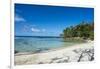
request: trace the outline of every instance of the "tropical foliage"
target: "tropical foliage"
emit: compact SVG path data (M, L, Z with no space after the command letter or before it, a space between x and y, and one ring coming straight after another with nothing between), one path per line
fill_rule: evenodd
M90 23L83 22L75 26L73 26L67 27L67 28L63 30L63 34L60 35L63 36L65 38L78 37L85 39L89 39L94 40L94 22Z

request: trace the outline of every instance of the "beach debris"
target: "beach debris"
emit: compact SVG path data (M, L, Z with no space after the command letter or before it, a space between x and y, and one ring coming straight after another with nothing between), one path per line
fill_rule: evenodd
M77 62L84 61L90 61L94 60L94 49L76 49L74 50L72 51L76 53L77 53L79 57L78 58Z

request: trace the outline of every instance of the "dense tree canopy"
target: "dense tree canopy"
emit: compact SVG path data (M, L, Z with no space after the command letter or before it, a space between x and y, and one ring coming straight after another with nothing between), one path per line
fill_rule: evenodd
M67 28L63 30L63 34L60 36L63 36L65 38L78 37L85 39L89 39L93 40L94 38L94 22L90 23L83 22L75 26L73 26L67 27Z

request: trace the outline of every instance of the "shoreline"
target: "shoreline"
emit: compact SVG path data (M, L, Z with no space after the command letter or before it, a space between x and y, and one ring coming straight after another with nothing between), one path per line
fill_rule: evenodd
M85 43L80 44L76 44L71 46L60 48L46 51L46 52L37 53L33 53L19 54L20 55L16 54L14 55L15 57L15 65L19 65L34 64L39 64L54 63L59 63L63 60L65 60L62 62L66 62L65 61L68 62L73 62L78 60L74 57L78 57L76 56L80 55L74 52L75 50L79 50L83 49L81 50L89 49L93 49L94 43L94 41L90 41ZM81 52L80 50L79 54Z
M65 48L69 48L69 47L81 44L87 43L89 42L83 42L85 43L81 43L68 46L62 47L51 49L46 50L35 53L36 52L19 52L13 55L17 56L20 55L25 55L36 54L41 53L45 53L53 51L60 50ZM90 42L92 42L91 40Z

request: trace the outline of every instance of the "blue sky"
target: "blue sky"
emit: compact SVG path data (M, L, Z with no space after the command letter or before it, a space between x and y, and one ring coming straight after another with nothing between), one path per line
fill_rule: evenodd
M93 22L94 20L94 10L93 8L89 8L75 7L69 7L53 6L41 5L25 4L15 4L15 19L14 17L15 21L14 19L15 25L15 35L20 36L59 36L63 31L66 27L73 26L78 24L82 22L82 21Z

